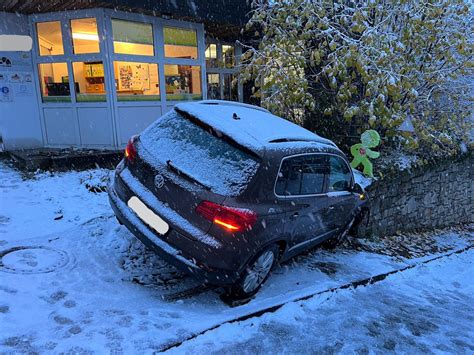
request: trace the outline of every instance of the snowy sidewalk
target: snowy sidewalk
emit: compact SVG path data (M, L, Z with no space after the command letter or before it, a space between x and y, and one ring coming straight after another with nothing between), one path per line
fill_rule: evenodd
M106 193L99 192L109 171L101 170L49 174L43 173L27 179L4 163L0 163L0 352L53 352L148 353L183 344L170 350L204 353L215 350L246 353L280 351L295 352L327 351L380 350L393 347L397 350L418 351L436 346L439 351L470 352L473 324L472 251L421 266L390 277L382 282L353 290L340 290L326 300L328 294L300 302L290 301L354 281L370 277L422 261L429 257L421 253L402 257L388 253L385 245L363 242L333 251L315 250L277 268L257 297L247 304L232 308L219 300L219 290L201 286L192 278L177 271L146 250L124 227L118 225L109 207ZM434 256L472 245L474 236L450 233L429 238ZM239 323L234 320L279 304L286 304L281 310Z
M237 353L241 354L274 353L382 353L390 351L409 354L424 353L450 353L461 354L474 352L474 249L464 252L391 276L376 284L351 290L343 290L330 295L325 294L303 302L291 303L276 312L238 323L228 324L186 343L171 352L176 353Z

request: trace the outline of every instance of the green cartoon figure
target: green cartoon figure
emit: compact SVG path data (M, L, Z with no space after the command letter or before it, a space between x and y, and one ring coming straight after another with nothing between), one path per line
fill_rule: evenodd
M373 177L373 168L372 164L369 159L370 158L374 159L379 157L380 153L369 149L376 147L380 144L380 137L377 131L373 130L366 130L361 136L361 143L356 144L351 147L351 153L354 158L351 164L352 168L355 168L361 164L364 166L363 172L366 176Z

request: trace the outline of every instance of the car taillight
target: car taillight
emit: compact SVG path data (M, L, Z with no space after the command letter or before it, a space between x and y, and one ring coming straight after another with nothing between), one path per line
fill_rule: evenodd
M257 214L253 211L247 209L224 206L208 201L202 201L196 208L196 212L208 220L225 229L226 230L233 232L245 231L251 229L257 220Z
M138 136L132 136L128 142L126 147L124 153L125 158L131 163L133 163L134 162L137 155L137 151L135 145L136 140L137 142Z

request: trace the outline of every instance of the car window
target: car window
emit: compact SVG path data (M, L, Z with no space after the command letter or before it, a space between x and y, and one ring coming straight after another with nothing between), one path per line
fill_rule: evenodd
M217 137L189 120L173 110L153 124L140 135L141 143L153 156L156 162L164 165L170 162L175 167L189 176L210 188L213 192L228 196L237 196L243 192L258 169L260 164L257 158Z
M293 157L283 159L276 183L275 191L277 195L283 196L306 195L323 193L325 176L328 170L327 165L327 158L323 155L305 155L301 156Z
M328 192L339 191L348 191L350 188L352 179L352 175L347 163L341 158L336 156L329 156L329 167L330 171L329 176Z

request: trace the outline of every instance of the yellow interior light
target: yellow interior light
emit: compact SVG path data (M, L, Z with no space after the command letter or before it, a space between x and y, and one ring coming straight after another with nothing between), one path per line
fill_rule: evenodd
M99 38L97 34L85 33L74 32L73 31L72 36L75 39L88 40L95 41L99 41Z

